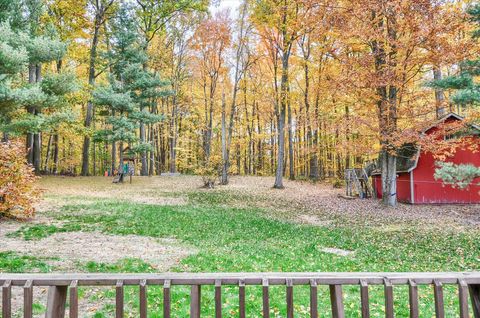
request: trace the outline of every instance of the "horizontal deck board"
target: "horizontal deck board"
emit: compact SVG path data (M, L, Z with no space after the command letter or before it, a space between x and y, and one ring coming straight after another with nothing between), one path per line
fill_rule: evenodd
M176 273L154 274L104 274L100 273L90 274L0 274L0 286L10 280L13 286L23 286L28 280L32 280L34 286L67 286L74 280L78 281L78 286L92 286L101 285L114 286L118 280L122 280L124 285L138 285L144 280L147 285L163 285L166 280L170 281L172 285L215 285L215 281L221 280L222 285L238 285L242 279L246 285L261 285L263 279L268 279L269 285L284 285L287 279L291 280L293 285L310 285L313 278L318 285L359 285L361 280L370 285L382 285L386 277L392 285L403 285L408 284L409 280L413 281L417 284L432 284L436 281L445 284L455 284L461 279L467 284L480 284L480 272L452 273L438 272L440 273L202 273Z

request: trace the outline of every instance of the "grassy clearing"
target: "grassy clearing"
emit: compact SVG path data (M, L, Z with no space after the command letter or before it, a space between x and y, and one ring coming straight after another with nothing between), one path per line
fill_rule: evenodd
M61 225L26 225L10 235L26 239L40 239L58 232L80 231L98 231L115 235L136 235L160 238L174 238L197 250L196 254L184 258L179 265L170 270L191 272L308 271L458 271L478 270L480 266L480 245L478 228L427 226L409 220L405 222L386 222L380 225L356 220L343 223L341 217L331 219L330 225L320 226L298 224L283 216L290 210L294 215L296 206L287 206L277 213L278 204L269 206L267 196L224 190L207 191L191 188L165 192L164 188L156 195L172 197L187 197L187 203L182 205L147 204L109 198L82 198L75 192L55 198L64 201L63 208L44 212L56 218ZM127 258L114 264L91 262L78 265L80 270L92 272L155 272L154 268L144 260ZM188 316L188 288L174 287L172 297L172 310L180 317ZM261 317L261 288L248 286L247 291L247 317ZM232 317L238 315L238 291L236 287L224 287L223 292L225 316ZM307 287L295 287L295 317L308 317L309 292ZM359 288L346 286L345 291L345 305L348 317L359 317ZM406 287L396 287L394 292L396 317L408 317L408 292ZM271 294L272 298L271 305L274 316L283 317L285 310L285 287L272 287ZM421 286L420 291L421 317L433 317L433 292L430 286ZM383 290L381 286L370 288L372 317L384 315ZM153 286L148 293L151 317L161 317L162 307L162 290ZM129 287L125 290L128 316L133 317L138 315L138 288ZM445 286L446 312L447 317L457 316L457 292L453 287ZM202 309L204 317L211 317L214 309L213 287L205 287L202 291ZM319 288L320 314L328 316L330 311L327 286ZM341 256L324 252L323 248L334 248L355 252L349 256ZM96 313L95 317L109 317L114 309L108 303ZM112 290L88 297L111 299L115 296ZM143 191L152 197L156 190L146 187ZM31 266L17 267L17 271L32 271Z
M88 231L94 229L110 234L123 235L131 234L165 238L175 238L196 248L200 252L183 260L173 271L206 272L272 271L461 271L478 269L480 245L473 230L459 231L444 229L440 235L437 229L427 230L423 227L393 228L327 226L323 227L296 224L267 217L264 210L256 207L246 208L227 207L229 200L239 200L237 196L227 197L203 192L189 195L190 204L183 206L164 206L120 203L110 200L85 204L65 205L61 215L56 216L64 223L63 227L49 226L23 227L19 232L25 238L40 237L60 231L84 229ZM85 270L92 272L153 272L153 268L142 260L126 259L118 264L100 264L92 262L85 265ZM308 316L308 289L304 287L295 288L296 308L299 317ZM258 316L261 311L261 289L248 287L249 312L251 316ZM358 312L358 288L349 286L346 290L346 307L349 317L354 317ZM228 286L225 290L225 312L234 315L238 312L236 288ZM408 316L407 291L404 287L396 289L397 313L399 317ZM173 295L174 307L182 312L181 316L187 316L188 306L184 303L189 290L179 287ZM272 313L284 312L284 289L276 286L272 291ZM372 288L372 312L381 314L383 309L382 288ZM161 289L152 287L149 291L152 312L161 309ZM213 307L213 288L205 288L203 313L208 317ZM433 294L428 288L422 295L424 314L433 313ZM131 311L130 315L135 317L137 305L137 288L128 288L126 292ZM355 252L354 255L345 257L323 252L326 246ZM450 313L455 316L455 291L447 288L446 292ZM324 314L329 312L327 288L321 290L321 307ZM107 293L105 297L114 296Z

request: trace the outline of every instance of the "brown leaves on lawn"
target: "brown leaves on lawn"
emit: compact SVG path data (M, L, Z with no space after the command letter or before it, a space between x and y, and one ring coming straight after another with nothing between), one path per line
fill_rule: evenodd
M19 218L28 218L33 216L35 210L33 205L39 197L40 191L33 186L37 178L32 167L27 164L25 147L22 143L15 141L10 142L0 142L0 216L7 216Z

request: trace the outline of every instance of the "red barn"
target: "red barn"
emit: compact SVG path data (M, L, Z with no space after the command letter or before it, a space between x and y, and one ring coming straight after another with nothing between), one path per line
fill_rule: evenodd
M415 204L451 204L480 203L480 178L477 178L472 185L465 189L454 188L449 185L444 185L441 180L435 180L434 176L436 160L431 153L418 149L413 145L405 145L402 150L404 154L397 159L397 198L399 202ZM472 164L476 166L480 166L480 152L476 152L466 149L457 149L453 157L449 157L446 161L458 164ZM451 113L445 116L434 125L426 129L423 133L428 135L438 131L440 125L454 121L463 121L464 117ZM373 185L377 198L381 198L382 194L381 175L381 171L377 170L372 173ZM473 126L469 133L476 142L480 143L480 126Z

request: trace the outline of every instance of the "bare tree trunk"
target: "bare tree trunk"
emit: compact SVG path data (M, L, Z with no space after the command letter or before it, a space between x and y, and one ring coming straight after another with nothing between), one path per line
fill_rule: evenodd
M227 151L226 125L226 109L225 92L222 92L222 109L221 128L222 132L221 136L222 154L222 161L223 159L222 169L221 184L224 185L228 184L228 157L229 155Z
M58 172L59 162L59 137L58 133L55 133L54 136L54 149L53 160L54 162L53 171L52 171L55 176Z
M176 171L176 153L177 133L178 135L176 119L177 113L177 105L176 96L173 96L172 103L172 109L170 123L170 134L169 138L170 148L170 156L169 169L170 173L175 173Z
M34 158L34 151L33 147L34 143L34 133L29 132L27 135L26 141L27 157L27 161L29 164L33 164ZM28 72L29 70L28 80L30 84L34 84L36 80L36 67L34 64L30 64ZM35 108L33 107L27 107L27 112L33 115L35 115Z
M111 154L111 175L114 175L114 172L117 168L116 163L117 151L116 142L117 141L113 140L111 146L112 147ZM112 110L112 116L115 116L115 110Z
M141 176L147 176L148 174L147 154L147 152L146 151L142 151L141 154L141 170L140 172ZM145 124L142 122L140 122L140 143L144 144L146 139ZM144 111L142 108L141 111Z
M396 169L396 157L394 153L395 150L389 139L397 129L397 88L393 85L388 86L382 85L376 88L379 123L381 139L382 153L381 163L382 167L382 201L385 205L394 207L397 203L396 182L397 182ZM395 10L391 9L383 14L388 14L388 23L385 24L383 19L378 19L376 27L380 34L385 34L385 27L387 27L386 31L387 37L385 40L379 40L373 41L372 45L375 62L375 69L379 78L384 78L387 67L394 69L396 65L396 58L397 50L395 42L396 40L396 27ZM372 12L372 18L376 20L376 12ZM388 56L386 48L389 44Z
M41 170L41 134L42 133L38 132L33 135L33 165L35 169L35 174L39 174ZM41 82L42 78L41 71L41 64L37 64L39 65L36 65L36 81L37 83ZM37 109L34 110L35 115L39 115L40 111Z
M284 188L283 183L284 160L285 140L285 120L286 114L285 109L282 109L279 115L277 122L277 129L278 133L277 144L277 166L276 170L274 188L278 188L280 189Z
M275 179L274 188L280 189L284 188L283 183L284 164L285 154L285 127L286 115L288 99L288 85L289 87L288 78L289 56L287 52L283 52L282 61L281 91L280 102L280 108L277 120L277 137L278 135L277 142L277 166L275 175Z
M289 153L289 179L291 180L295 180L295 177L294 164L295 163L294 152L293 129L292 114L290 99L288 102L288 133Z
M123 170L124 157L123 152L124 148L123 145L123 141L119 141L119 165L118 163L119 172L121 173L125 172Z
M95 16L93 37L92 40L92 44L90 50L89 73L88 78L88 82L91 87L93 87L95 83L95 66L97 55L97 49L99 37L99 30L102 24L103 16L98 13ZM90 140L90 136L88 130L84 138L82 152L82 164L81 175L85 176L89 175L89 162ZM87 130L91 127L93 116L93 104L90 99L87 103L87 105L84 125Z
M348 105L346 105L345 108L345 117L346 123L345 136L347 143L347 150L345 156L345 166L346 170L351 168L351 164L350 143L350 132L351 134L350 127L350 110Z
M47 151L45 156L44 167L44 171L46 172L48 171L49 161L51 155L51 151L53 140L53 136L51 133L48 140L47 149Z
M275 161L276 149L275 134L274 132L276 131L274 121L275 120L271 119L270 126L270 142L271 146L270 155L270 168L272 173L276 172L275 171Z
M155 158L154 149L152 146L152 150L150 152L150 159L149 172L149 176L153 176L154 172L154 166ZM153 146L155 143L155 137L153 124L152 127L150 129L150 141Z
M436 104L435 102L436 108L436 115L437 119L438 119L442 118L445 114L444 95L444 93L442 89L437 88L436 90L435 88L435 98ZM433 76L435 81L441 80L442 78L442 73L440 67L436 66L434 66L433 71Z

